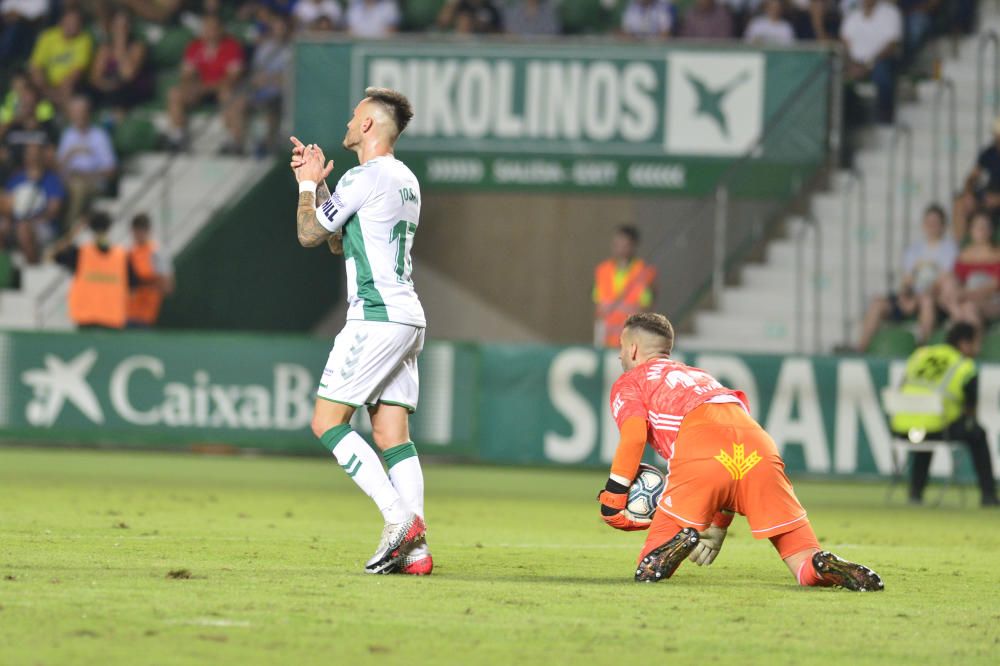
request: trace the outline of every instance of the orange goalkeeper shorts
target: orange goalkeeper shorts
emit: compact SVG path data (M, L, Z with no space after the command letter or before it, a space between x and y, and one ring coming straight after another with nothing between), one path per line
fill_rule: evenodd
M680 525L702 530L709 526L717 510L728 509L746 516L754 538L767 538L796 529L806 519L806 512L795 495L774 441L737 403L705 403L689 413L682 421L669 465L667 483L658 507Z

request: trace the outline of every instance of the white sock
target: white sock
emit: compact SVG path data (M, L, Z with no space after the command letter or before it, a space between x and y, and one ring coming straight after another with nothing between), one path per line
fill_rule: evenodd
M408 443L383 451L383 457L386 461L389 471L389 478L399 494L410 510L422 517L424 516L424 481L420 464L416 449L412 442ZM412 550L411 554L418 557L429 552L426 541Z
M334 428L324 434L321 439L332 451L338 463L362 490L376 503L386 523L399 523L405 520L409 512L405 503L384 471L378 456L361 436L347 425Z
M414 455L396 463L389 468L389 478L399 494L410 510L422 517L424 516L424 483L421 466L418 457Z

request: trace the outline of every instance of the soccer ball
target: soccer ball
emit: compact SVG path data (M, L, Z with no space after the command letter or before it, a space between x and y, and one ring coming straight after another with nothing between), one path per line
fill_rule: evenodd
M635 519L652 519L655 513L657 504L665 488L666 482L664 474L657 468L642 462L639 468L638 474L629 489L626 507L626 511Z

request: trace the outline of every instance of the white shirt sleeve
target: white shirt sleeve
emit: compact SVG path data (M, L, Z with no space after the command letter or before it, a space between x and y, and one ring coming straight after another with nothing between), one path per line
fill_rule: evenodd
M333 233L339 231L353 215L357 213L367 200L375 186L375 178L376 170L356 167L342 176L330 198L316 209L316 217L321 226Z
M886 30L886 35L891 38L887 42L896 42L901 41L903 34L903 25L902 14L896 5L892 4L885 4L888 10L888 16Z

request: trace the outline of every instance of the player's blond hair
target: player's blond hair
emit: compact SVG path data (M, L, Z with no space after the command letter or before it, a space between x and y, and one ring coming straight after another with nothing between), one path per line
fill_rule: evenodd
M405 130L414 114L411 103L405 95L393 89L376 87L368 87L365 91L366 98L380 105L389 115L392 119L396 130L394 140Z
M674 330L672 324L666 316L658 313L643 312L629 316L624 325L625 330L632 329L642 331L660 338L663 345L663 351L669 354L673 350L674 338Z

